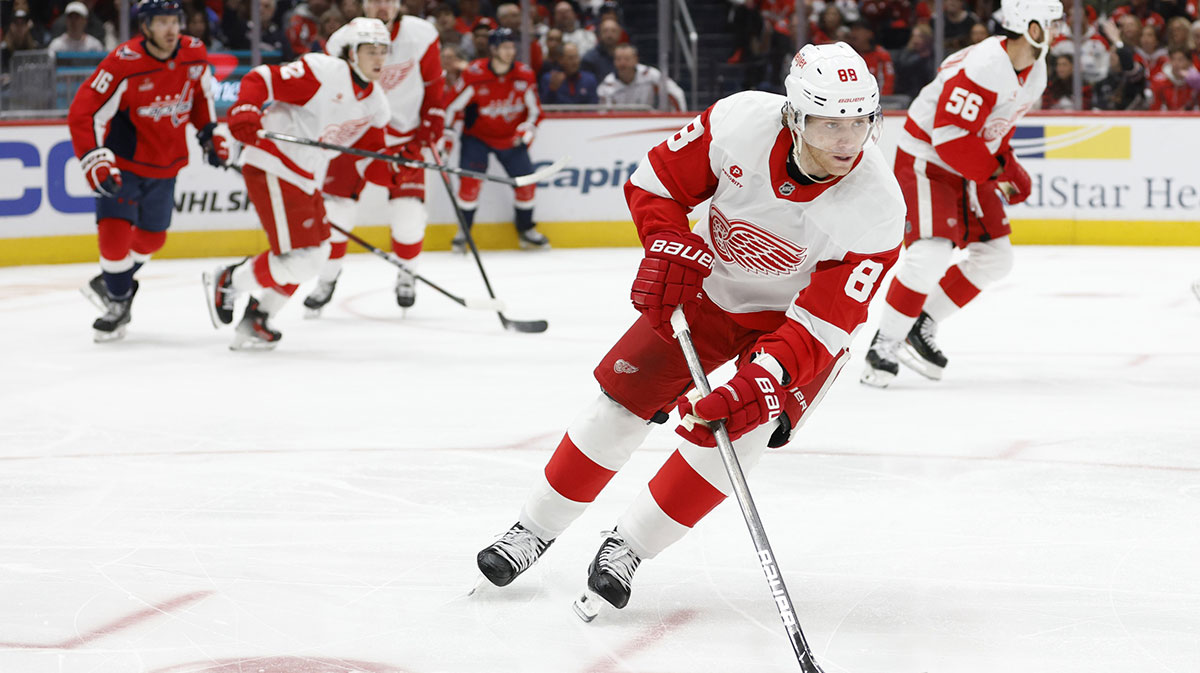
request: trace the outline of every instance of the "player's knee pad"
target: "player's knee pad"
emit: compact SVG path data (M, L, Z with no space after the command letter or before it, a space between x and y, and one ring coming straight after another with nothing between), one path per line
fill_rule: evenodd
M352 198L324 195L324 207L327 219L332 223L348 231L352 229L355 223L358 203ZM343 242L347 240L346 236L335 229L331 229L331 239L335 242Z
M1014 255L1009 237L1002 237L984 242L972 242L967 247L967 258L961 265L962 272L972 284L981 289L986 286L996 282L1010 273L1014 262Z
M474 209L477 203L481 189L482 181L477 178L462 176L459 183L458 197L461 207L465 209Z
M331 246L330 241L325 241L321 245L294 249L280 255L271 254L268 263L271 277L277 285L282 286L302 283L317 275L325 262L329 257Z
M526 185L514 188L514 203L516 208L525 209L529 209L533 207L534 196L536 188L535 184Z
M101 258L105 261L116 262L123 260L128 257L132 247L134 233L132 224L126 220L114 218L104 218L99 220L97 224L98 234L98 245Z
M164 246L167 236L167 231L149 231L135 227L134 226L132 236L131 250L137 255L148 257L159 250Z
M574 445L593 462L609 470L618 470L628 459L632 453L644 440L651 430L651 425L623 407L605 394L601 394L574 419L568 428L567 433Z
M896 280L915 292L927 294L935 287L949 265L955 248L950 240L939 238L922 238L907 246L901 263L896 273Z
M391 233L393 240L401 244L408 245L420 243L424 237L427 220L427 213L423 202L414 198L398 198L389 200L389 206L391 210Z

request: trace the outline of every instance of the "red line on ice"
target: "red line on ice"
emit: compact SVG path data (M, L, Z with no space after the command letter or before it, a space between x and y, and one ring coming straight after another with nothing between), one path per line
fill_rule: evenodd
M615 670L614 665L618 664L620 659L624 659L652 646L669 633L695 618L697 614L696 610L687 609L674 612L662 622L636 638L615 653L598 660L585 669L585 673L608 673Z
M213 591L199 591L180 596L143 609L61 642L49 644L0 642L0 647L24 649L74 649L98 639L134 626L151 618L173 612L189 604L211 595Z

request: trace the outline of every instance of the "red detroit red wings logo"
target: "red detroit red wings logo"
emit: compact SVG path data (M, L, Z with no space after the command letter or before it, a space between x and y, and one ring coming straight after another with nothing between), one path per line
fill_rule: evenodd
M324 129L320 137L321 141L328 143L342 145L352 145L361 135L364 128L370 123L370 117L364 117L356 120L351 120L341 124L331 124Z
M806 248L801 247L748 222L737 220L729 220L717 207L710 207L710 230L712 241L718 255L724 262L735 264L754 275L782 276L794 273L802 267L807 256Z
M416 63L411 59L403 63L388 65L384 67L379 81L384 90L390 90L399 85L408 75L413 69Z

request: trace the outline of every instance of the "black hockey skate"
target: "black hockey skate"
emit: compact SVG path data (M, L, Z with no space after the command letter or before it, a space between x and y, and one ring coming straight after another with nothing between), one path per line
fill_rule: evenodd
M232 277L235 269L247 260L232 265L219 267L215 271L203 273L202 280L206 297L206 303L214 328L232 323L236 293L232 287Z
M86 298L101 311L107 311L111 302L106 285L103 279L103 274L99 274L94 277L86 284L80 288L81 293ZM136 280L133 280L132 290L135 295L140 283Z
M518 242L521 249L528 250L546 250L550 249L550 243L546 236L540 232L535 228L531 228L522 231L518 231Z
M898 373L899 369L896 353L900 341L884 337L881 332L877 331L866 356L866 366L860 378L860 382L867 385L884 389Z
M947 359L937 346L935 340L938 325L927 313L922 312L912 327L902 347L897 352L898 361L931 380L940 380L948 363Z
M413 306L415 302L416 288L416 281L414 276L410 273L402 269L398 273L395 288L395 295L398 306L406 309Z
M335 289L337 281L340 276L340 271L337 277L330 281L319 280L313 291L304 299L303 304L306 308L306 318L316 318L320 316L323 309L331 300Z
M468 251L468 245L465 236L460 232L455 235L451 242L451 250L455 253L465 255Z
M268 323L269 315L260 309L258 301L251 296L243 317L235 329L235 339L230 346L230 350L270 350L275 348L282 336L280 332L270 327Z
M641 562L641 558L633 552L617 530L606 532L608 536L602 544L590 565L587 585L590 590L618 609L624 608L628 603L631 593L631 584L633 575Z
M114 299L106 293L105 296L108 302L108 307L105 313L94 321L93 325L95 342L100 343L118 340L125 336L126 326L131 321L131 305L133 297L132 291L128 298L121 300Z
M543 540L517 522L495 542L477 554L477 565L484 576L493 584L501 587L509 584L518 576L534 564L555 540Z

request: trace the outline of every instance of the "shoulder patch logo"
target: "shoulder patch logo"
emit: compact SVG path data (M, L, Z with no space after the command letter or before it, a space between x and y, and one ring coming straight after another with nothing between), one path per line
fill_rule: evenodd
M524 92L528 87L528 82L521 80L516 80L513 85L515 90L519 92Z
M788 196L793 193L796 188L794 184L789 181L781 184L778 189L779 193L784 196Z
M615 373L620 374L631 374L639 372L639 368L623 359L618 359L613 367Z
M134 60L139 59L141 55L126 45L122 45L117 51L117 56L122 60Z
M752 274L770 276L786 276L802 268L807 257L807 249L748 222L728 219L716 206L710 208L710 233L714 249L722 261L739 267Z
M198 80L202 75L204 71L206 66L202 65L194 65L189 67L188 78L194 80Z

